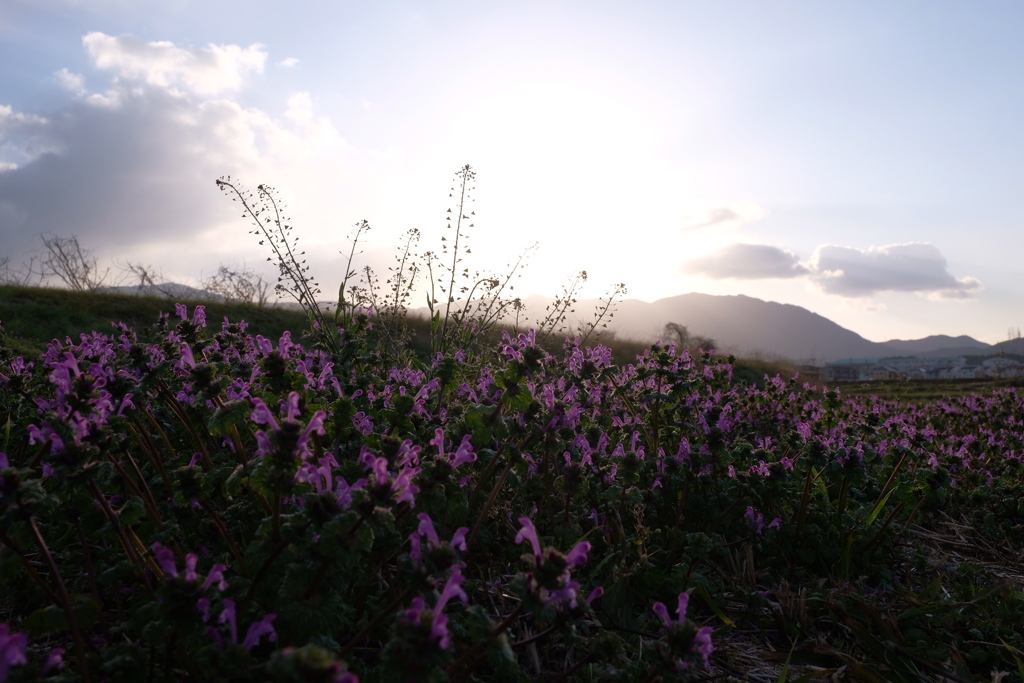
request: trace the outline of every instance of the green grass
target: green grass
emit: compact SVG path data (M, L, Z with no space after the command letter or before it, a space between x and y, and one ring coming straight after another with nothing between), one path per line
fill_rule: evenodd
M914 403L925 403L945 398L976 394L987 394L1001 388L1024 386L1024 377L999 379L989 378L930 380L917 379L913 380L881 380L866 382L840 383L836 385L844 396L852 396L875 397L888 400L899 400Z
M110 333L112 321L121 321L136 329L153 324L161 312L173 314L176 300L158 297L90 292L74 292L66 290L5 285L0 285L0 320L7 335L9 345L15 353L34 356L44 351L50 341L70 337L77 342L79 334L90 331ZM205 304L209 324L216 329L225 315L233 322L247 321L251 333L277 339L287 329L297 336L307 327L307 320L303 312L277 307L261 307L254 305L204 301L182 301L191 307L197 304Z

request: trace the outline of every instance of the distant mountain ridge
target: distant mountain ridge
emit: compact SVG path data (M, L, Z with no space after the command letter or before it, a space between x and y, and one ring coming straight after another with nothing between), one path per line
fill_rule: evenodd
M925 356L932 357L991 354L1000 352L996 347L967 336L934 335L918 340L892 340L885 342L872 342L821 315L798 306L767 301L743 295L726 296L690 293L649 302L632 299L619 302L614 317L607 326L622 336L654 340L662 338L665 324L671 322L685 325L692 334L714 338L721 350L743 356L783 357L793 361L817 364L849 358L876 358L896 356ZM586 322L599 300L581 300L576 304L572 322ZM551 299L535 296L525 300L528 311L542 311Z
M178 298L183 300L206 301L222 301L223 297L192 286L176 283L159 283L161 284L114 286L100 287L98 291L108 293L144 296L152 296L164 298Z
M982 350L991 348L991 345L976 340L966 335L951 337L947 335L933 335L917 340L890 340L882 343L888 347L899 350L913 355L957 348Z

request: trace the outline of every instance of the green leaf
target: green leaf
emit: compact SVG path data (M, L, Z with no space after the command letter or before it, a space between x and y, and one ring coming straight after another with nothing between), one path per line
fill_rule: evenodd
M131 527L136 525L145 516L145 507L141 498L133 495L127 502L118 513L121 524Z
M1017 665L1019 674L1023 682L1024 680L1024 662L1018 655L1018 653L1023 654L1021 651L1009 645L1006 641L999 637L1000 642L1009 650Z
M889 491L881 500L879 500L868 516L864 523L864 527L866 528L873 524L890 497L896 489L894 488Z
M249 472L245 465L239 464L235 468L230 476L226 480L224 485L225 491L228 495L233 497L237 496L241 493L243 485L249 480Z
M69 629L67 615L63 609L55 605L50 605L31 613L25 623L32 635L37 636L67 632ZM80 594L70 596L73 610L80 629L87 629L94 625L99 615L99 608L92 596Z
M736 628L736 624L724 614L720 607L716 604L707 591L703 586L699 586L694 592L706 602L711 609L721 621L732 628Z
M233 400L225 403L216 409L208 422L208 428L211 434L215 436L222 436L228 434L232 427L241 423L246 419L250 409L249 402L242 400Z
M25 624L31 635L36 636L66 632L69 629L65 612L60 608L54 605L49 605L30 614L25 623Z

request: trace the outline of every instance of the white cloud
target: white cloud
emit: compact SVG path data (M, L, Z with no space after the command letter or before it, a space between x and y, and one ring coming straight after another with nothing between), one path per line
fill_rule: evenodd
M885 291L919 292L942 298L966 298L982 288L979 280L969 277L958 279L948 272L946 260L934 245L922 243L909 243L874 247L864 250L833 245L821 245L812 257L811 266L814 271L813 280L827 293L850 297L865 296Z
M810 271L798 262L797 256L792 252L768 245L746 244L737 243L729 246L709 256L688 261L683 268L688 274L701 275L714 279L760 279L791 278L807 275Z
M949 273L946 260L933 244L910 243L872 247L866 250L834 245L824 245L817 248L809 262L802 265L794 253L774 246L749 244L733 244L711 255L689 261L684 265L684 271L713 279L767 279L808 277L826 293L846 297L865 297L882 292L912 292L924 294L933 299L961 299L971 297L982 288L982 283L974 277L957 278Z
M70 92L79 97L85 94L84 79L82 75L71 72L65 67L54 73L60 85Z
M3 170L10 171L40 155L57 149L51 141L46 139L44 131L50 123L45 117L14 111L12 107L0 104L0 163Z
M285 59L278 63L281 67L290 68L294 67L298 65L300 60L298 58L290 57Z
M233 45L213 45L200 49L181 48L167 41L144 42L129 35L115 37L93 31L83 37L83 45L97 68L115 71L122 78L140 80L151 85L165 88L181 84L198 94L213 94L240 89L245 74L262 72L268 55L258 43L245 48Z
M767 214L767 210L760 206L749 202L741 202L728 205L714 206L684 219L681 228L683 232L694 232L717 226L724 228L735 228L743 224L761 219Z
M230 174L251 186L288 177L290 191L329 182L343 173L345 142L330 120L316 114L308 92L291 96L286 116L278 117L211 92L240 87L242 75L255 70L266 55L250 52L256 58L220 61L223 55L244 55L246 51L231 45L200 51L182 50L169 43L142 44L91 33L85 40L98 64L114 71L104 88L43 117L22 113L0 104L0 252L17 261L39 246L38 234L76 235L84 247L123 258L149 254L159 257L159 267L193 277L216 268L218 261L250 257L262 263L260 246L246 240L247 223L233 204L217 191L213 180Z
M27 114L13 111L13 107L6 105L0 105L0 136L2 136L6 129L8 132L12 131L21 126L28 126L42 124L46 124L46 118L37 115Z
M290 95L287 101L287 109L284 116L297 123L307 123L313 120L313 105L311 95L307 92L298 92Z

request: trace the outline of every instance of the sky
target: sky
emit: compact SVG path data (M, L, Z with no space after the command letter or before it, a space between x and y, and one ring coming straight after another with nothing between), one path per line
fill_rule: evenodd
M76 238L116 278L128 278L127 264L142 264L171 281L197 285L223 265L277 274L251 224L214 182L225 175L252 191L262 184L274 187L326 298L338 290L356 223L369 221L352 265L386 276L408 229L421 231L415 251L441 253L459 169L472 166L471 221L461 244L470 248L459 268L501 275L526 252L515 295L555 295L582 269L589 274L583 296L599 297L623 282L630 297L649 301L691 292L748 296L806 307L874 341L966 334L993 344L1024 324L1024 73L1024 4L1013 1L877 0L849 3L778 0L570 1L458 1L232 0L0 0L0 255L11 269L39 257L43 236ZM424 304L425 282L411 305Z

